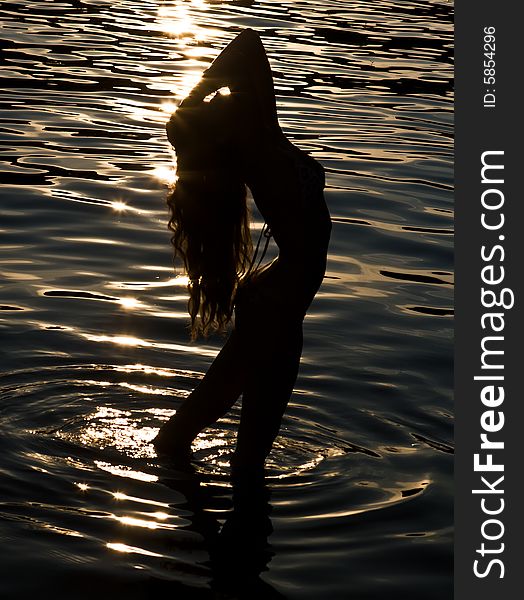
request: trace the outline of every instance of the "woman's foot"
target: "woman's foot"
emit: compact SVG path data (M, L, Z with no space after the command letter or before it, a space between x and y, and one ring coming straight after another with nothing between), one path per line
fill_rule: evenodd
M169 422L162 426L156 436L151 442L154 447L159 457L168 457L169 459L189 464L192 456L191 442L185 442L181 441L179 436L177 436Z

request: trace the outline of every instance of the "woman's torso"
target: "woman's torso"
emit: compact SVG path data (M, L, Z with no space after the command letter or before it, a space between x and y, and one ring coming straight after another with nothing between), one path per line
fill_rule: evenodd
M280 141L269 144L248 156L245 162L246 182L252 193L254 201L271 230L272 234L279 249L281 260L289 258L300 262L304 258L310 258L312 253L326 253L331 227L331 221L324 197L325 175L321 164L283 137Z
M304 315L321 283L325 272L327 252L331 228L331 222L323 192L325 182L324 169L320 163L284 138L248 154L244 159L246 182L252 193L255 204L264 218L279 249L278 258L252 273L244 282L243 288L251 290L253 296L266 303L274 300L285 305L299 307Z

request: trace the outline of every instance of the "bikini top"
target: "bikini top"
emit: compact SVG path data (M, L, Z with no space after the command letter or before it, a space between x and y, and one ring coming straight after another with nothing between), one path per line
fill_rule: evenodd
M294 152L293 156L298 177L302 200L307 206L309 197L315 196L325 188L325 171L323 166L318 162L307 155L302 155ZM250 264L246 273L246 277L259 268L268 248L272 233L270 228L265 220L262 229L259 235L255 250ZM257 258L263 236L265 238L264 247L256 265ZM307 156L310 160L303 158Z
M257 242L254 253L247 271L245 277L249 276L260 267L262 261L267 251L268 245L269 247L269 242L272 236L271 230L267 223L265 220ZM258 254L262 237L266 238L265 239L264 247L257 264L254 266L257 259Z

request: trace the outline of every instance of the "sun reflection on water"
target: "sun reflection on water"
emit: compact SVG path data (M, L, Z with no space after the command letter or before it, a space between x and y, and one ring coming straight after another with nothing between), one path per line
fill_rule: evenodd
M80 532L68 529L54 525L45 523L46 524L42 524L44 528L53 532L59 534L72 537L77 537L81 538L85 536Z
M184 98L196 84L200 78L207 63L201 64L200 59L210 59L216 55L216 51L201 44L210 37L215 31L202 25L202 12L208 9L207 3L202 0L194 0L184 1L178 0L169 4L165 3L158 8L154 29L173 39L177 54L182 53L188 62L193 62L197 68L185 71L177 80L176 87L172 90L175 96L180 99ZM170 113L175 112L176 108L167 106L163 109ZM194 17L198 15L199 21Z
M95 463L97 467L114 475L150 483L158 481L158 476L140 471L137 471L129 467L121 465L116 465L106 462L97 460Z
M178 369L168 369L137 363L138 364L126 365L118 365L114 367L114 370L118 372L128 373L139 372L149 375L157 375L165 377L188 376L200 376L200 373L195 371ZM162 409L153 409L157 411Z
M175 168L170 165L168 166L161 166L157 167L150 172L157 180L170 186L174 185L178 179Z
M124 346L138 347L139 346L150 346L150 343L142 339L131 336L124 335L112 336L90 336L91 341L97 341L101 342L106 341L111 341L119 345Z
M177 103L170 101L165 101L167 102L163 102L160 106L162 111L169 115L174 114L177 110L179 105Z
M158 9L157 14L157 18L156 29L164 33L170 37L175 38L182 44L186 44L193 39L200 41L208 37L207 29L197 22L194 15L198 13L201 22L202 11L207 10L208 6L204 0L176 0L175 2L168 4L164 2Z
M112 208L117 212L121 212L127 210L127 204L121 201L113 201L111 204Z
M157 513L138 513L145 517L151 517L157 520L151 520L147 518L143 518L127 515L122 516L114 515L111 517L123 525L131 527L136 527L153 530L173 530L185 525L186 523L186 519L165 513L159 512ZM177 523L169 522L161 522L171 518L172 518L180 522Z
M73 438L81 444L88 447L111 448L124 453L129 456L140 457L150 457L155 455L150 443L156 434L157 428L142 424L141 419L136 419L131 411L125 411L100 405L95 412L88 417L87 425L79 434L65 435ZM123 476L150 481L157 480L147 475L143 475L128 471L126 467L115 467L115 472L108 463L100 463L99 467ZM115 385L130 388L131 384L119 383ZM144 393L151 392L151 388L137 391Z
M189 280L188 276L184 275L180 275L163 281L140 281L129 283L115 282L114 281L110 287L117 289L131 289L135 291L146 290L153 288L177 286L182 287L187 287Z
M134 502L141 504L157 506L165 508L169 508L169 504L156 501L148 499L131 496L121 492L112 492L111 494L115 500L123 501ZM166 514L168 513L161 512L161 514Z
M168 513L158 511L150 514L153 516L157 519L160 520L166 520L171 517L170 516Z
M122 524L134 527L140 527L150 529L157 529L162 527L166 528L170 528L153 521L148 521L144 519L139 519L135 517L127 516L119 517L121 516L114 516L114 518Z
M177 87L173 89L173 93L180 99L185 98L193 88L194 88L201 78L203 69L199 69L201 70L188 71L181 76L176 86Z
M84 333L80 333L84 338L90 341L98 343L112 343L120 346L154 348L174 351L178 351L191 354L198 354L202 356L214 357L218 354L218 350L209 347L177 344L152 342L131 336L127 335L95 335Z
M127 545L127 544L115 542L116 543L107 543L106 547L117 552L126 553L133 553L153 557L163 558L163 555L158 553L153 552L140 548Z
M194 35L194 31L195 27L194 22L189 12L189 8L185 2L178 2L174 5L164 5L159 7L157 15L160 30L172 37L180 37L184 34L189 35ZM192 0L190 4L194 4L194 0Z
M136 308L141 305L141 302L139 301L135 298L130 297L126 297L124 298L120 298L119 301L120 305L124 308L129 309Z

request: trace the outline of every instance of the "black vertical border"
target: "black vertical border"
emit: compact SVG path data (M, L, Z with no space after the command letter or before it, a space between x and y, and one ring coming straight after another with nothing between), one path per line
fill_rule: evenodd
M524 492L524 393L523 388L524 372L523 329L524 193L520 183L524 176L524 73L523 57L524 29L522 4L514 1L455 0L455 264L456 280L455 303L455 446L455 600L506 600L524 597L520 579L524 577ZM483 521L490 517L481 512L481 495L472 494L472 489L480 488L481 473L474 473L473 454L480 452L481 414L485 409L480 400L481 384L472 378L480 374L481 312L481 268L486 264L481 260L480 249L482 245L493 245L501 232L504 236L505 257L503 264L506 272L503 287L514 289L515 307L505 312L504 349L505 400L501 408L504 412L505 426L499 437L505 444L504 450L496 452L504 462L504 510L499 517L504 524L504 551L492 558L501 558L504 564L504 578L499 578L500 568L493 568L488 576L480 578L473 573L473 562L481 556L476 552L483 541L494 549L498 543L482 540L481 529ZM488 150L504 150L504 184L499 186L505 197L504 207L505 223L503 231L487 232L481 226L481 194L486 186L481 184L481 153ZM494 26L496 30L496 82L494 86L484 85L484 27ZM496 108L483 108L483 98L487 87L496 87ZM487 554L482 564L487 565Z

